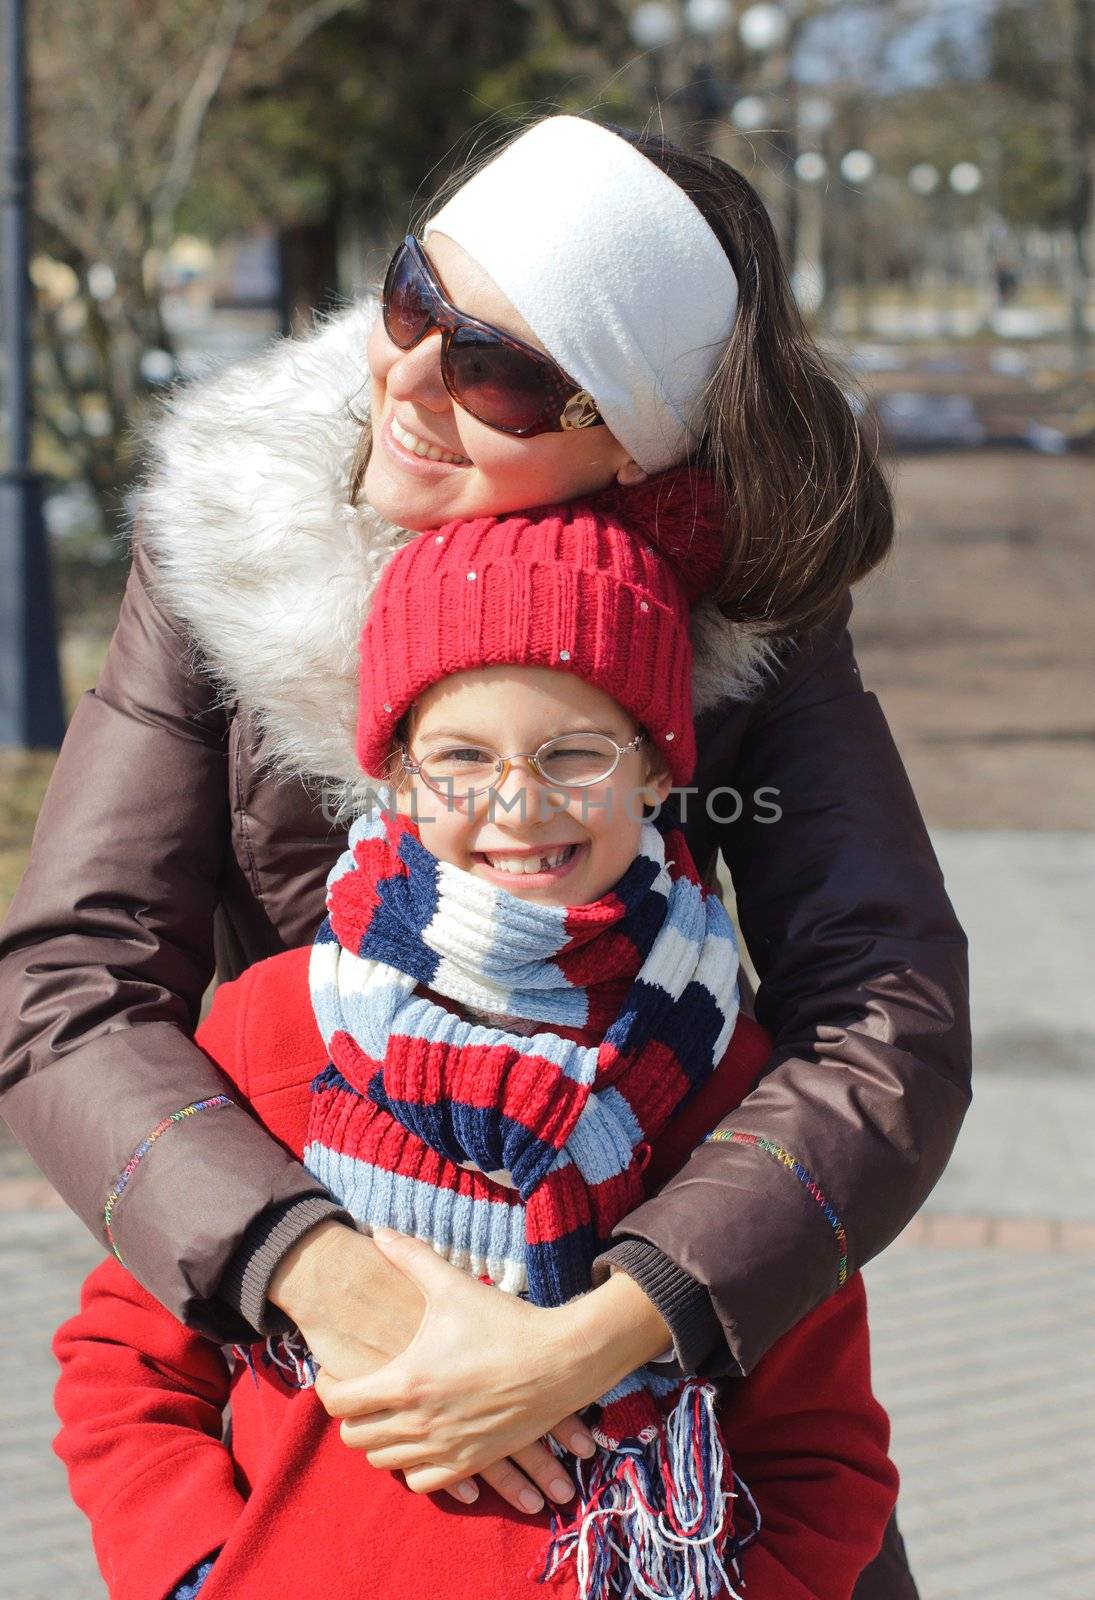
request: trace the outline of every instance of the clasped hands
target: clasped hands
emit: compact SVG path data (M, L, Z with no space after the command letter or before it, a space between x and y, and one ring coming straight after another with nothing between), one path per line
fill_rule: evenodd
M341 1438L379 1469L401 1470L414 1493L448 1492L466 1504L478 1498L477 1474L518 1511L539 1512L544 1498L565 1502L575 1487L544 1439L548 1434L577 1457L592 1455L596 1443L576 1414L670 1342L667 1325L648 1298L626 1274L614 1273L603 1285L559 1308L538 1307L480 1282L441 1258L427 1243L381 1229L370 1240L333 1221L319 1225L294 1247L271 1284L270 1297L294 1318L320 1366L316 1393L329 1414L341 1422Z

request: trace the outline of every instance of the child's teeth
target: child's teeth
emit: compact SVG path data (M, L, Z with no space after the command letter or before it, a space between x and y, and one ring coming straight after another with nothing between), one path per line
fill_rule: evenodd
M521 875L529 875L544 870L550 870L562 864L571 847L567 846L547 856L519 858L495 857L488 854L487 859L496 870Z

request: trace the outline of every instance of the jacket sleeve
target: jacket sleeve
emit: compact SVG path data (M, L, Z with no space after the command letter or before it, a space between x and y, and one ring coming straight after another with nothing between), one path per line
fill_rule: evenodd
M244 1507L230 1454L222 1442L223 1414L229 1396L229 1373L219 1347L178 1323L114 1260L106 1260L90 1274L83 1288L80 1311L57 1331L52 1347L62 1369L54 1395L61 1426L53 1446L66 1468L73 1498L90 1520L95 1552L112 1600L163 1600L195 1565L222 1546Z
M770 821L773 796L745 805L741 820L711 828L733 877L740 926L761 980L756 1015L774 1038L773 1053L760 1083L666 1187L619 1223L596 1271L601 1278L612 1263L634 1276L673 1327L679 1359L687 1371L748 1372L775 1340L889 1243L914 1214L944 1170L971 1095L966 945L902 765L876 697L864 691L847 630L850 600L834 624L802 639L754 708L742 739L719 751L720 727L708 728L704 768L710 785L729 784L749 801L760 790L776 791L779 819Z
M138 546L118 624L99 683L76 708L39 818L30 863L0 940L0 1111L43 1171L99 1240L112 1245L142 1283L177 1316L229 1341L252 1333L247 1321L218 1296L220 1281L247 1231L274 1218L283 1248L336 1207L323 1189L226 1095L226 1081L191 1039L213 966L213 922L229 851L227 719L178 624L152 602L148 562Z
M871 1390L865 1293L859 1275L776 1343L746 1380L729 1387L730 1401L720 1412L733 1468L759 1511L760 1535L739 1557L748 1600L849 1600L859 1576L877 1554L897 1498L898 1474L888 1456L889 1422ZM736 1533L746 1532L753 1521L741 1486L734 1510Z

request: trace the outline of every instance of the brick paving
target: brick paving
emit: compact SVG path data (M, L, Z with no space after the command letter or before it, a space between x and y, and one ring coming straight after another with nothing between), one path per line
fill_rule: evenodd
M0 1296L6 1312L7 1358L0 1366L0 1414L4 1419L3 1447L0 1451L0 1600L104 1600L106 1592L95 1567L85 1520L69 1501L64 1472L49 1446L56 1427L51 1404L54 1363L48 1346L53 1329L76 1307L78 1286L84 1273L101 1255L94 1241L66 1210L34 1208L0 1215ZM6 1198L12 1202L16 1180L10 1180Z
M1095 1325L1095 1239L1089 1226L1038 1220L1022 1233L1015 1220L935 1215L920 1217L885 1256L868 1269L877 1388L894 1423L894 1454L903 1476L901 1518L924 1600L1095 1600L1095 1366L1090 1329ZM104 1600L83 1518L69 1503L61 1469L48 1446L55 1427L50 1401L53 1372L48 1337L73 1307L81 1275L97 1258L96 1246L67 1212L55 1208L11 1209L21 1197L10 1182L0 1202L0 1288L8 1315L8 1350L20 1353L0 1366L0 1409L5 1419L0 1486L0 1600Z
M1031 1248L1032 1235L1013 1248L1006 1242L1017 1226L998 1224L988 1248L945 1248L904 1238L868 1270L876 1387L893 1420L893 1455L902 1473L900 1519L924 1600L1095 1600L1095 1288L1095 1254Z
M930 826L962 829L1091 830L1095 816L1095 744L1090 686L1095 665L1095 453L1058 460L1021 451L956 452L904 457L893 463L900 533L892 559L857 588L852 630L865 683L880 696Z

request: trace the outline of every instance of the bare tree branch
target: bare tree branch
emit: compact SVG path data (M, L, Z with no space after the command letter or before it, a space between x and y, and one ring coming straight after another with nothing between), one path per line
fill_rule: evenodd
M309 38L334 17L354 7L359 0L315 0L279 31L266 51L256 55L249 77L253 81L267 81L278 73Z
M205 121L227 71L242 28L252 17L246 0L225 0L210 43L180 108L168 167L154 200L152 219L152 241L161 250L171 242L175 213L192 177Z
M71 372L67 356L67 342L57 325L55 316L49 312L42 316L43 345L50 360L60 397L65 405L73 427L66 428L63 421L54 415L49 407L40 407L38 413L68 454L77 452L79 472L90 482L94 457L83 427L83 419L80 405L81 387Z

